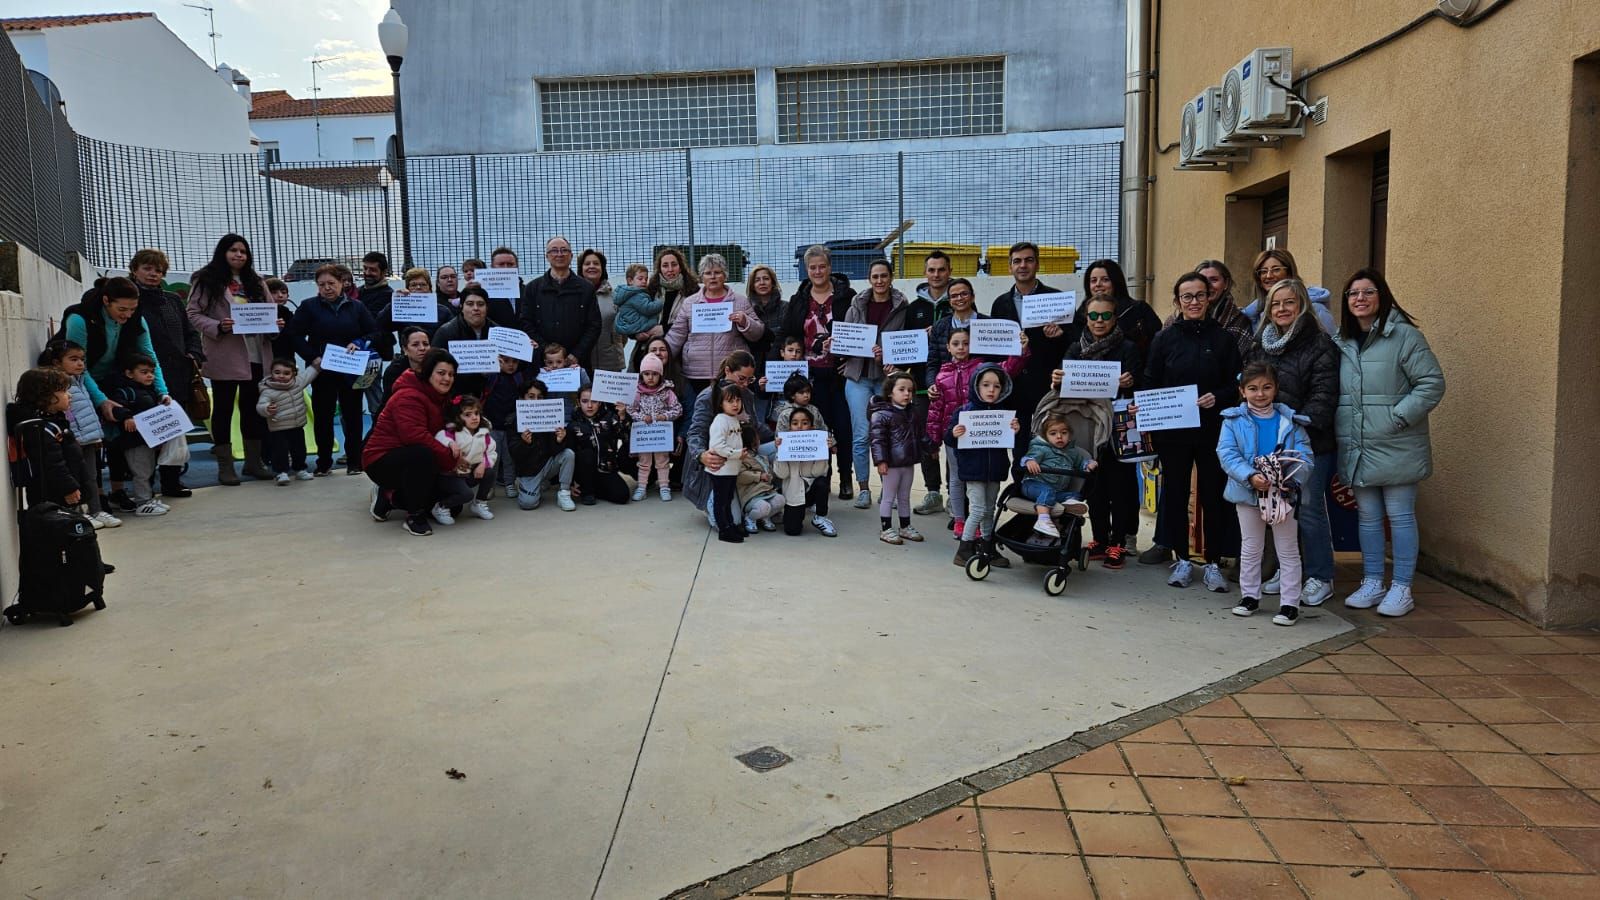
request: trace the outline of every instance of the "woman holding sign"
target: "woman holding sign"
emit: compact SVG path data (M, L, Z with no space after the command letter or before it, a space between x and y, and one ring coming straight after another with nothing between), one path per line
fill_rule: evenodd
M378 324L365 304L344 294L339 272L330 264L319 268L315 274L318 296L300 305L285 331L285 336L295 343L297 354L308 363L322 356L326 346L331 345L355 352L377 344ZM362 472L360 464L363 428L362 403L363 391L354 388L354 376L322 370L311 384L313 430L318 456L314 476L327 476L333 467L333 426L335 403L339 410L343 426L343 450L346 456L346 473L353 476Z
M1198 487L1198 503L1202 511L1206 563L1202 577L1208 590L1226 592L1229 586L1220 569L1220 558L1237 555L1240 543L1237 514L1223 496L1227 481L1215 453L1222 425L1221 411L1239 403L1237 378L1242 366L1237 344L1221 323L1209 313L1210 295L1206 277L1192 271L1179 277L1174 286L1174 303L1178 310L1172 326L1162 330L1152 342L1143 380L1145 390L1194 386L1197 397L1199 427L1151 429L1162 472L1161 508L1156 543L1175 552L1176 558L1168 584L1186 588L1193 579L1193 567L1188 558L1190 479L1193 471Z
M851 420L852 460L859 486L854 506L863 510L871 505L870 476L871 471L869 406L873 397L881 393L884 375L881 335L886 331L904 330L908 299L892 286L892 270L888 259L873 259L869 267L869 287L855 296L844 318L845 323L872 325L878 337L871 349L872 356L838 356L838 371L845 380L844 389ZM834 344L831 338L825 345L831 350Z
M1340 477L1353 487L1358 510L1363 579L1360 588L1344 601L1349 608L1376 607L1379 614L1401 617L1412 609L1411 585L1419 553L1419 537L1414 510L1418 484L1432 474L1428 416L1442 399L1446 383L1437 359L1410 315L1399 306L1381 273L1366 268L1355 273L1345 286L1341 333L1336 343L1340 354L1339 398L1336 416ZM1385 555L1384 518L1392 537L1393 577L1387 592L1383 586Z
M238 404L240 431L246 451L245 471L254 477L269 480L273 475L261 462L260 447L267 434L266 421L257 413L258 389L271 355L270 334L235 334L231 305L269 302L261 277L254 271L249 243L237 234L226 234L217 244L210 262L195 274L186 309L190 321L200 333L205 360L200 372L212 383L213 409L210 423L221 485L238 485L231 442L234 404Z
M727 267L723 256L714 253L703 256L699 264L701 290L687 297L680 303L666 338L673 355L679 357L691 391L697 395L707 387L718 374L718 363L735 350L748 350L748 341L760 339L765 333L765 325L753 313L749 300L726 286Z
M409 370L400 376L359 457L363 469L374 485L369 510L374 520L383 523L394 508L406 511L405 531L414 536L430 536L429 510L437 503L448 507L468 503L473 497L461 479L444 480L455 473L460 452L459 445L441 443L435 436L445 424L445 407L453 393L457 362L446 351L432 349L423 362L424 378ZM447 483L459 484L466 492L460 496L440 496L440 488Z

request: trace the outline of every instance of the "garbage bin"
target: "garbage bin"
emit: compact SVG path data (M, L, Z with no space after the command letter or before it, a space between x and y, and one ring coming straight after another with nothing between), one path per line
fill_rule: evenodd
M736 244L696 244L691 266L698 270L699 260L706 255L714 253L722 255L726 261L728 269L728 280L730 284L744 281L747 258L743 247ZM658 258L661 251L670 247L679 251L685 258L689 258L689 249L687 245L658 245L653 248L652 258Z
M880 239L869 239L827 241L823 245L829 250L833 271L845 275L853 280L866 280L873 260L886 259L885 251L876 247ZM806 251L813 244L802 244L795 249L796 268L799 278L803 281L807 276L804 257Z

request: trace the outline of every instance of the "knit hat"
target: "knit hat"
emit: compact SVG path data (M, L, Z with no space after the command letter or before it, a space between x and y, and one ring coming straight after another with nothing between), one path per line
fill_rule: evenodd
M661 360L653 354L646 354L640 363L640 374L653 372L664 375L664 366Z

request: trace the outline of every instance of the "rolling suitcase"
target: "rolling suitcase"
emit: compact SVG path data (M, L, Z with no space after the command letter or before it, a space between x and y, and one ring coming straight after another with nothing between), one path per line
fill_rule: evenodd
M3 614L14 625L35 617L53 618L62 626L71 626L73 613L91 604L97 609L104 609L103 588L105 571L101 559L96 532L86 517L49 501L28 508L19 515L21 552L20 557L19 602L5 609Z

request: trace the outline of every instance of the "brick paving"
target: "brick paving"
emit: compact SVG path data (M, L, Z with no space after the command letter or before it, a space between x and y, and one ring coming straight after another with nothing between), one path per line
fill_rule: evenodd
M1385 632L1137 732L772 880L742 896L1005 900L1233 898L1596 898L1600 889L1600 635L1548 633L1436 582L1421 581L1416 612L1398 621L1339 609L1358 625L1381 625Z

